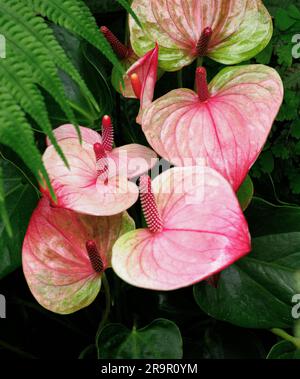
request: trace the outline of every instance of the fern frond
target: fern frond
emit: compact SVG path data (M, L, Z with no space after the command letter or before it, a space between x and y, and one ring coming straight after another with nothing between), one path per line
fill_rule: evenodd
M67 29L71 32L81 37L100 50L113 65L123 74L124 70L118 59L112 49L110 45L105 38L99 31L96 22L89 9L82 0L21 0L30 5L33 10L48 18L53 22Z
M68 163L64 155L55 138L48 116L47 110L42 96L37 86L33 83L30 74L28 73L27 66L14 57L9 57L2 62L1 61L0 70L0 88L5 87L12 95L18 103L36 122L49 138L64 162L68 167Z
M140 27L142 28L141 22L140 21L135 13L132 9L130 5L127 0L115 0L133 17L133 18Z
M10 223L7 211L5 207L5 195L4 188L3 171L1 166L0 169L0 219L2 220L8 235L11 238L13 234L12 232L12 228Z
M22 1L10 1L10 7L6 4L2 4L2 9L6 9L6 12L9 12L9 8L11 9L10 17L21 27L31 34L32 38L42 44L48 51L48 53L57 65L59 67L71 76L79 86L83 93L89 99L91 99L96 107L98 107L90 91L87 87L80 75L67 56L65 52L56 39L52 31L42 17L32 17L32 10L24 5Z
M5 36L7 41L7 56L16 56L22 61L27 63L32 74L33 80L37 82L45 88L58 103L66 114L72 124L76 126L79 136L80 133L74 113L67 101L63 86L58 76L57 68L46 46L36 39L32 30L37 25L37 17L29 15L24 4L22 9L23 13L31 16L27 18L25 25L21 21L19 5L19 0L12 0L8 3L2 0L0 2L0 23L2 32Z
M99 111L99 107L92 93L63 48L55 37L53 30L49 27L44 17L68 30L72 33L84 39L101 51L116 67L123 74L123 69L109 44L100 32L90 11L82 0L0 0L0 30L6 39L6 60L0 60L0 143L8 146L18 154L32 171L39 182L46 183L49 188L51 195L55 198L48 175L44 167L40 153L35 143L33 131L26 118L28 114L49 138L62 158L66 162L64 155L55 139L44 99L42 95L42 89L51 95L66 115L70 123L74 124L80 136L79 128L74 112L75 107L65 93L65 89L59 75L59 71L64 71L79 87L83 95L91 106L91 110ZM3 210L4 198L0 192L0 217L5 218L5 214Z
M12 95L5 88L0 90L0 143L1 143L9 147L22 158L24 162L32 171L40 184L44 179L54 199L55 195L46 170L43 164L40 153L35 144L33 132L27 121L24 113L20 107L16 104Z

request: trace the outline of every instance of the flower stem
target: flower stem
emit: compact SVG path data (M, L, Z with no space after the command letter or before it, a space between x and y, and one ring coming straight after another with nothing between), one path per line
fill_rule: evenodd
M178 88L183 88L183 81L182 70L181 70L177 72L177 80Z
M197 60L197 67L199 67L203 66L204 59L203 55L202 57L198 57Z
M300 339L300 320L296 322L295 325L294 330L294 334L296 338Z
M38 359L37 357L31 354L13 346L6 342L2 340L0 340L0 347L1 347L27 359Z
M300 338L297 338L292 336L282 329L278 328L275 328L271 329L271 332L276 335L282 338L287 341L291 342L292 343L296 346L297 349L300 349Z
M89 353L94 351L95 347L92 343L91 345L88 345L80 354L78 358L79 359L85 359L85 356Z
M100 352L98 342L101 332L106 323L107 323L111 308L111 297L109 284L106 276L104 272L102 275L102 280L105 296L105 310L104 312L101 320L98 327L95 338L95 341L97 352L98 359L100 356Z

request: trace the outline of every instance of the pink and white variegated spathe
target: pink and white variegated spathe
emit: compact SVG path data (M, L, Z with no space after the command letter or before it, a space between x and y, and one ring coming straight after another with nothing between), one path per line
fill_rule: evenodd
M98 216L107 216L121 213L133 205L138 197L138 186L127 179L136 177L152 168L156 162L156 154L150 149L138 144L130 144L117 148L113 148L113 133L112 126L109 116L103 117L102 136L95 131L84 127L80 127L83 141L81 145L73 125L66 124L53 131L69 163L70 169L63 162L52 145L48 146L43 156L43 160L50 177L57 199L56 206L86 214ZM48 194L47 189L41 189L44 193Z
M275 70L263 65L247 65L225 68L207 86L206 71L202 66L196 69L196 82L197 92L187 89L176 89L153 102L145 111L142 122L142 128L151 147L161 156L177 166L183 166L204 164L213 168L223 175L232 185L235 191L239 188L262 150L283 100L283 87L281 79Z
M125 234L117 240L113 248L112 259L112 266L115 272L125 281L134 286L157 290L172 290L188 286L208 278L224 269L245 255L250 251L250 237L247 224L234 192L229 184L220 174L208 167L179 167L168 170L154 179L151 186L150 177L141 177L141 200L148 228L136 230Z
M72 313L89 305L95 298L100 290L102 274L111 264L111 249L117 238L124 233L134 228L134 222L126 212L108 217L97 217L79 214L71 211L51 206L48 199L44 197L40 201L31 218L23 244L22 253L23 270L28 284L33 295L42 306L55 313L66 314Z
M177 71L193 62L198 57L206 56L224 64L236 64L249 59L253 57L263 50L270 40L273 32L272 18L263 4L261 0L134 0L131 5L142 25L142 29L131 16L129 20L131 45L134 51L138 56L142 56L158 43L160 48L159 55L159 67L167 71Z
M136 120L140 124L143 111L153 100L155 86L158 74L158 59L159 47L157 43L156 43L154 48L146 52L140 58L133 52L132 48L124 45L118 39L106 26L102 26L100 29L103 34L120 60L120 62L126 71L125 75L123 77L123 83L120 79L120 75L117 69L113 67L112 76L112 83L115 89L127 98L134 98L140 100L140 110Z

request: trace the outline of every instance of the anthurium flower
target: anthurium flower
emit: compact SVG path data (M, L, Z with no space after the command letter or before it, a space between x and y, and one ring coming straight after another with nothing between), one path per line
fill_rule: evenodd
M283 84L278 74L274 69L261 65L246 65L241 66L225 68L207 85L205 68L199 67L196 72L196 82L197 92L187 89L180 89L174 90L153 102L145 111L142 122L142 127L149 143L158 154L175 165L180 166L197 165L203 163L213 168L222 174L232 184L234 191L238 189L246 177L248 172L260 153L265 143L283 99Z
M64 125L53 131L68 161L70 170L62 161L52 145L48 146L43 156L43 160L50 177L57 199L56 206L87 214L98 216L106 216L120 213L133 205L138 197L138 188L135 183L127 180L138 176L154 166L156 162L156 154L150 149L141 145L135 144L126 145L119 148L113 148L113 127L109 116L104 116L102 124L102 135L88 128L80 127L83 143L79 142L75 129L72 125ZM47 190L43 190L47 195Z
M140 100L140 111L136 122L141 123L142 114L144 109L151 104L153 99L155 86L158 74L158 56L159 48L157 43L154 48L147 52L139 59L130 47L127 47L120 42L117 38L107 27L103 26L101 30L104 35L110 43L117 56L121 59L121 63L127 71L123 78L124 82L122 85L118 71L114 67L112 74L112 83L117 91L127 98L135 98Z
M149 52L141 58L134 64L129 68L126 74L124 79L125 83L125 88L128 88L133 92L134 96L130 93L126 94L126 97L134 97L140 100L140 110L136 120L140 125L144 110L151 104L154 96L154 91L158 73L158 53L159 49L157 43L155 48Z
M270 40L273 32L272 19L261 0L147 0L134 0L131 7L138 17L143 28L139 27L131 16L129 20L130 32L132 48L138 56L142 56L153 47L156 42L160 45L159 66L166 71L176 71L189 64L198 57L206 56L224 64L236 64L251 58L263 50Z
M111 249L116 239L124 233L134 228L134 222L126 212L108 217L96 217L80 214L67 210L52 207L48 199L44 197L40 201L31 218L24 241L22 252L23 270L28 284L33 295L41 305L51 311L62 314L69 314L89 305L95 298L99 292L101 285L101 277L104 272L111 264Z
M141 202L148 228L128 232L118 239L113 247L112 260L112 266L117 275L127 282L138 287L159 290L172 290L187 286L205 279L222 270L250 251L250 238L247 224L235 195L230 185L220 174L208 167L177 167L166 171L154 179L151 186L150 178L146 176L141 177L140 184Z

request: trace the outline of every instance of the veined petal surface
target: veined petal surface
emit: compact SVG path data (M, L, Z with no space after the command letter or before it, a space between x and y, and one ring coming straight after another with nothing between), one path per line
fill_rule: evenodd
M261 65L247 65L225 68L215 77L209 85L210 96L207 101L201 102L198 96L194 91L187 89L174 90L153 102L147 109L142 120L142 128L151 147L162 157L178 166L201 165L207 165L213 168L223 175L232 185L235 190L239 188L262 150L283 100L283 87L281 79L274 69Z
M152 183L153 191L158 209L163 221L163 231L154 234L148 229L140 229L125 234L117 240L113 248L112 263L113 270L124 280L137 287L159 290L171 290L185 287L205 279L222 270L246 254L250 251L250 238L247 224L235 195L230 185L222 176L212 169L207 167L187 167L171 169L158 176Z

